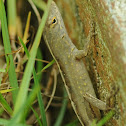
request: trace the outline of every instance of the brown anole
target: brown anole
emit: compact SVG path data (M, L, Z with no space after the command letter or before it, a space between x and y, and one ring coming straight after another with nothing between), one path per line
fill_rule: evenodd
M48 18L44 29L43 36L51 54L55 60L57 64L66 89L73 108L79 120L82 125L90 126L94 118L100 119L100 113L99 109L105 110L108 108L107 107L106 103L102 102L101 100L97 99L89 76L85 66L82 60L81 60L86 54L85 55L85 50L78 50L74 44L72 42L68 35L62 18L57 6L56 6L55 2L52 2L50 9Z

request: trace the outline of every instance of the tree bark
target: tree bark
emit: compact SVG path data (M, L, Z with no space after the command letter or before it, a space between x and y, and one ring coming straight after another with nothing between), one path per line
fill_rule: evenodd
M88 54L84 61L86 65L92 81L97 97L102 100L106 102L111 95L115 94L110 100L109 106L115 109L116 113L110 121L105 125L124 126L126 123L126 99L125 101L126 93L126 0L118 0L114 1L108 0L57 0L56 2L58 6L63 17L63 19L69 35L73 42L77 47L79 49L83 49L86 42L86 38L94 31L95 35L91 37L91 44L89 49ZM109 111L102 111L102 116L103 116ZM92 32L92 25L95 28ZM119 91L117 93L116 91L119 87Z

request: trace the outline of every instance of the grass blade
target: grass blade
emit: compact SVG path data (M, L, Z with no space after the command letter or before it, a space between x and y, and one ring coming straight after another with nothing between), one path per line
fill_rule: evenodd
M53 65L55 62L54 58L53 60L44 67L41 71L42 72L46 69Z
M35 115L37 119L39 126L42 126L42 124L39 118L39 116L35 110L31 107L31 108Z
M12 125L13 126L14 123L18 123L19 119L23 120L23 118L24 120L27 114L28 109L29 111L30 106L33 102L35 99L39 89L37 85L34 85L33 90L32 88L32 92L30 92L30 93L27 100L24 102L24 105L23 103L17 112L11 119L8 124L10 126ZM23 111L26 110L25 112Z
M37 61L36 64L36 72L40 72L43 67L43 62ZM43 59L43 58L40 48L38 48L37 57L37 59ZM42 75L44 74L40 73L41 74L37 75L39 83L40 81L41 83Z
M8 27L9 31L9 32L11 35L12 36L16 34L16 0L8 0L7 2L7 6L8 10L7 8L8 21L8 25L9 29Z
M22 81L21 85L17 98L14 111L14 115L15 115L21 106L23 104L24 104L25 101L27 97L28 90L30 79L33 69L34 64L37 51L37 49L39 45L42 34L46 21L46 20L48 16L49 6L50 8L51 2L53 0L49 0L48 2L47 9L44 13L42 20L37 32L33 45L31 49L30 56L27 64L26 67Z
M7 124L11 121L9 120L8 120L0 118L0 125L5 126L11 126L9 125ZM15 124L14 122L13 126L29 126L31 125L21 124L16 124L18 123Z
M107 115L102 118L104 119L102 119L98 122L96 126L102 126L109 120L111 119L109 118L113 118L112 117L115 113L112 109L111 111L107 113Z
M39 91L38 92L37 94L39 106L40 107L40 111L42 119L43 125L46 126L47 125L45 112L44 108L44 104L42 98L39 84L35 70L34 68L33 70L33 74L35 85L38 86ZM29 53L25 45L19 36L19 39L24 48L26 54L29 58Z
M47 7L45 2L41 0L32 0L35 5L39 8L44 11L44 9L45 11Z
M13 56L10 54L12 54L11 50L11 46L10 43L8 30L7 25L6 15L4 5L3 0L0 0L0 16L2 29L2 33L4 46L6 58L6 61L8 61L8 58L10 63L8 72L9 76L9 80L12 88L18 88L18 83L17 80L16 76L14 63L13 60ZM15 105L16 98L18 93L18 89L17 90L13 90L12 93L13 101ZM7 55L8 54L10 55Z
M63 120L63 119L66 109L68 101L68 99L65 99L65 98L67 95L66 90L64 90L64 95L64 99L62 103L62 107L60 111L59 115L54 125L55 126L60 126Z
M13 110L12 109L4 98L0 92L0 102L6 112L10 115L12 115Z
M79 122L78 120L74 120L74 121L70 123L65 125L66 126L78 126Z
M16 89L12 88L10 89L0 90L0 93L3 93L1 94L5 93L10 92Z
M37 53L37 49L39 45L41 38L42 34L46 21L46 20L48 16L49 8L51 4L52 0L49 0L48 2L46 11L45 11L40 25L37 32L33 45L31 49L30 56L27 64L26 67L22 81L20 89L18 94L17 99L15 106L14 112L13 115L15 115L19 110L22 105L24 105L25 102L27 97L29 84L31 75L32 73L35 60L36 55ZM20 119L20 117L18 121L22 121ZM46 122L45 120L43 123ZM47 117L42 117L45 118ZM46 126L46 124L44 125Z

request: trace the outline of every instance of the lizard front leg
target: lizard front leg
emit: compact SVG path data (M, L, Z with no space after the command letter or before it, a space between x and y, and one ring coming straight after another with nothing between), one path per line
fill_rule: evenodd
M95 36L96 35L95 31L94 26L92 26L90 32L89 30L89 34L86 40L87 41L86 44L85 44L83 49L82 50L78 50L78 52L77 52L75 57L77 57L75 58L79 60L85 57L86 56L87 56L89 49L89 48L91 44L91 38ZM94 23L93 22L93 24L94 24Z

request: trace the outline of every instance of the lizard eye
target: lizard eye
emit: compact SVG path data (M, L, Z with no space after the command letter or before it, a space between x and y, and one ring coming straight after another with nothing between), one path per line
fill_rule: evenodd
M52 17L54 18L52 19L50 27L53 28L57 23L57 21L56 17Z
M55 24L57 22L55 17L52 21L52 24Z

